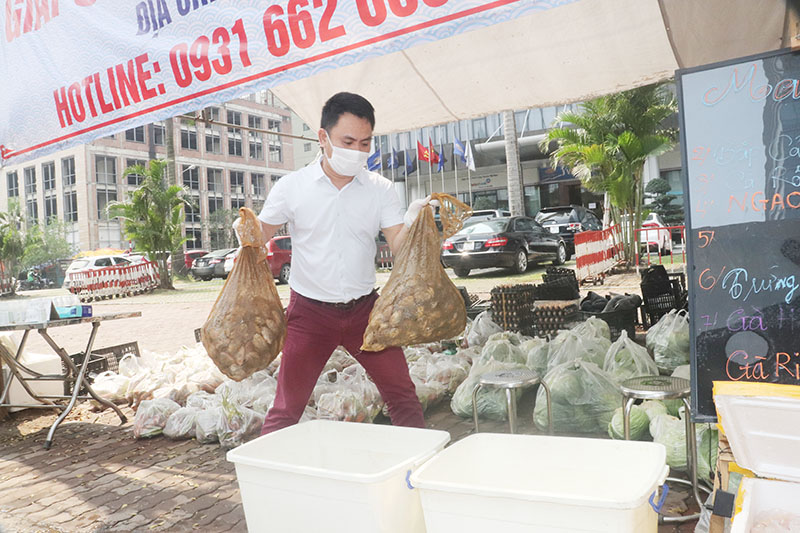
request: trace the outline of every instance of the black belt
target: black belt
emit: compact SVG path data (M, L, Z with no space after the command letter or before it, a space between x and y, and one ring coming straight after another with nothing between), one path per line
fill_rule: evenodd
M314 303L317 304L342 310L347 310L351 309L357 305L373 295L377 291L373 289L373 291L367 294L355 299L351 300L347 302L326 302L313 299L306 297L305 298Z

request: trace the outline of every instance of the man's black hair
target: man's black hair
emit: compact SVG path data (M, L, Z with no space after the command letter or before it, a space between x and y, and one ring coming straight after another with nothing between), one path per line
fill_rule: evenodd
M321 119L321 128L328 130L337 124L340 116L345 113L350 113L358 117L368 121L374 130L375 122L374 109L370 102L363 97L357 94L345 92L339 92L328 99L322 108Z

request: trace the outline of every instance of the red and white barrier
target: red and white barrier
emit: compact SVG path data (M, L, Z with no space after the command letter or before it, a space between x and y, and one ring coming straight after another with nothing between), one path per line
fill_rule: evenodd
M130 296L150 291L159 286L160 278L157 266L153 262L146 261L124 266L118 266L80 272L69 273L67 277L70 292L78 296L83 302L110 298Z
M583 281L600 277L620 262L623 258L622 234L619 225L604 230L579 232L575 235L576 275L579 281Z
M14 287L14 283L12 277L6 272L5 267L1 261L0 263L0 295L4 295L13 293Z

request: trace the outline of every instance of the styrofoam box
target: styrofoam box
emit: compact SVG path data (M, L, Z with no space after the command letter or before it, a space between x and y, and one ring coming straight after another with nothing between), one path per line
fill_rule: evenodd
M661 444L598 439L481 433L469 436L439 453L411 476L411 483L419 489L428 533L458 532L463 533L495 531L510 533L537 531L552 533L581 532L648 533L657 531L657 515L647 500L667 477L666 449Z
M748 533L760 521L780 516L790 516L800 518L800 483L750 478L744 478L739 491L743 494L741 510L734 516L731 528L731 533Z
M450 438L449 432L381 425L315 420L292 426L258 438L228 452L227 459L235 464L248 529L251 533L263 531L276 532L409 533L426 532L418 492L407 485L407 475L445 446Z
M25 351L22 356L20 362L28 368L40 374L47 374L58 375L62 373L61 360L57 354L38 354ZM46 381L28 381L27 385L38 395L63 395L63 382L56 380ZM32 398L15 377L9 389L7 403L14 404L37 404L41 403ZM4 383L11 379L12 375L8 367L2 366ZM20 370L23 377L30 377L30 374ZM9 408L12 412L21 410L24 408Z

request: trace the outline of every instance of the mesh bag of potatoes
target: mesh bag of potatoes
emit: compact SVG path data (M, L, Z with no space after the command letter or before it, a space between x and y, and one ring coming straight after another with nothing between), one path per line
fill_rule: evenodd
M471 208L449 195L434 193L430 198L440 202L439 215L444 229L441 236L435 224L432 209L423 208L412 225L404 242L395 258L393 270L371 312L361 349L367 351L379 351L391 346L406 346L449 339L463 332L466 325L466 307L463 297L447 275L440 261L442 238L447 238L457 232L471 213Z
M275 359L282 349L286 334L286 322L281 302L269 267L266 261L266 250L260 224L253 211L247 208L240 208L239 212L241 221L238 230L242 246L237 259L201 331L202 342L207 352L218 368L227 376L236 381L241 381L257 371L265 368Z

